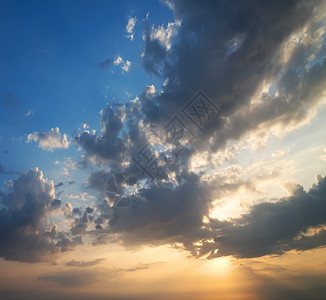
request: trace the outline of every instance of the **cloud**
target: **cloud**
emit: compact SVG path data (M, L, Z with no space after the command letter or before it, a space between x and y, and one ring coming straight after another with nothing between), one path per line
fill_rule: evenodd
M152 265L158 264L160 263L146 263L148 264L140 263L142 264L138 264L136 267L125 269L121 269L121 271L128 272L135 272L137 271L149 269Z
M118 66L119 65L122 67L120 68L126 72L129 72L129 69L131 65L131 62L128 60L124 61L119 55L116 59L116 60L113 61L114 65Z
M229 141L242 139L249 132L281 132L307 122L320 102L324 88L325 66L323 62L325 47L320 44L321 38L312 38L315 28L321 28L322 16L314 14L314 8L318 3L306 6L298 2L274 3L263 4L258 2L249 6L241 2L199 3L194 2L190 5L182 0L173 4L176 19L182 21L175 43L169 51L156 39L152 39L150 28L145 35L145 48L143 59L146 70L169 80L162 94L156 96L157 104L160 108L160 119L179 109L199 90L205 91L223 113L223 118L208 123L202 136L203 145L214 150L223 149ZM157 121L156 105L152 105L153 109L147 108L145 114L151 122ZM274 94L261 92L256 94L266 82L279 92ZM316 56L315 63L308 67L307 57ZM296 34L299 41L294 45L290 42ZM233 52L227 51L232 40ZM283 59L286 53L288 59ZM261 15L267 16L260 19Z
M322 199L323 183L307 192L280 199L274 203L263 203L253 207L246 215L233 220L209 219L209 212L214 202L242 186L253 189L252 183L233 180L226 174L219 176L191 172L191 163L196 153L208 153L208 158L219 152L226 153L231 142L239 142L251 135L257 145L263 146L270 136L279 136L307 123L314 115L324 96L325 91L326 63L324 3L319 1L308 3L302 1L266 2L221 1L217 2L177 1L169 4L173 9L175 21L165 26L149 26L149 20L145 23L143 63L145 70L156 75L165 81L162 92L157 93L154 86L147 86L137 101L114 107L105 107L101 112L102 131L100 135L84 131L74 138L85 152L85 158L107 168L107 171L98 170L89 175L88 184L103 193L107 184L116 173L134 173L132 158L148 145L152 147L156 158L167 169L163 177L152 181L144 170L134 181L140 185L134 195L137 199L134 204L123 209L113 206L109 195L98 205L99 217L95 219L96 229L92 233L95 237L94 243L103 243L113 236L129 247L152 244L180 243L196 257L206 256L210 258L228 255L246 257L280 253L293 249L312 248L322 244L323 230L319 231L318 236L304 236L296 240L301 231L325 223L324 216L320 211L325 208ZM177 158L168 162L175 145L170 145L152 132L151 125L164 128L199 91L204 91L210 100L221 112L218 118L209 118L202 106L200 114L207 119L196 136L196 143L189 143ZM294 204L311 209L309 217L295 214ZM294 224L284 229L276 222L284 223L287 217ZM113 64L123 66L123 59L119 56ZM188 123L186 129L195 127ZM320 193L318 197L313 196L313 192ZM278 153L273 155L279 156L286 153Z
M85 211L82 214L81 210L79 210L79 214L80 216L75 218L74 221L71 226L71 233L74 235L81 235L86 233L87 229L89 223L93 221L94 217L91 214L93 213L93 209L91 207L87 207ZM73 214L77 214L77 212L74 208L73 213Z
M64 287L70 288L86 286L91 285L98 282L103 279L96 272L89 270L70 270L68 271L54 272L54 273L43 275L38 277L39 280L47 282L54 282L59 284Z
M177 22L169 22L166 29L163 25L156 27L153 24L150 34L150 39L153 40L158 40L161 44L161 45L165 47L168 52L171 48L171 47L173 40L177 35L179 27L181 26L181 22L179 21L175 21Z
M81 243L81 238L70 239L63 231L59 231L56 224L47 224L47 220L51 213L61 206L61 201L55 198L55 192L53 182L43 178L43 173L36 168L24 173L20 174L16 180L10 182L8 186L8 192L0 192L0 203L2 207L0 211L0 256L8 260L12 260L32 262L39 261L53 261L58 253L66 251Z
M132 41L134 38L134 28L136 24L137 20L136 16L135 18L131 17L128 20L128 22L125 29L126 29L127 34L127 38L128 38Z
M91 133L85 129L82 133L75 137L75 141L90 155L95 155L101 159L106 159L114 161L120 161L122 158L125 146L124 143L123 138L119 137L119 133L121 132L123 125L123 116L124 114L122 110L118 111L115 111L109 106L101 110L100 115L101 118L102 136L99 136L95 133Z
M93 234L100 243L114 235L127 247L133 248L142 245L155 245L180 243L196 257L206 257L210 259L218 257L231 255L240 258L260 257L265 255L282 254L291 250L303 251L326 245L325 241L326 231L323 226L326 222L326 204L325 200L326 190L326 177L318 176L318 182L306 193L300 185L292 185L288 187L292 195L280 199L253 205L247 213L235 218L222 221L209 217L209 208L214 194L217 198L228 192L237 190L242 185L218 184L221 178L217 179L209 184L200 183L198 177L194 176L175 188L153 186L140 192L141 196L137 202L127 209L112 208L108 211L107 204L103 203L99 208L102 212L97 221L103 224L108 218L109 222L109 227L101 227L99 231L94 231ZM214 187L218 189L218 193L214 192ZM311 228L313 233L308 233Z
M123 60L119 55L115 61L114 59L114 64L117 65L121 64L123 61Z
M65 184L62 182L60 182L54 186L56 188L61 187Z
M212 222L213 226L218 232L215 242L211 246L220 250L214 255L210 257L216 257L228 255L233 255L239 257L254 257L272 254L280 254L293 249L301 251L310 249L321 246L325 246L325 239L326 231L322 229L313 235L307 236L305 234L310 227L314 228L322 225L326 223L326 178L319 177L319 182L315 185L306 193L301 185L291 185L290 189L291 193L290 197L280 199L276 202L270 203L263 203L255 205L251 208L250 212L228 222Z
M128 60L126 60L126 61L121 68L125 71L128 72L131 65L131 62Z
M131 62L128 60L124 61L119 55L115 60L113 58L109 58L101 62L99 65L100 68L105 69L109 68L113 65L118 66L120 65L122 70L126 71L124 72L129 72L130 66L131 66Z
M118 276L119 272L134 272L142 270L149 269L151 265L153 265L156 263L144 264L140 264L133 268L125 269L115 269L93 268L90 269L84 268L96 265L105 259L97 259L90 262L81 262L73 261L67 264L67 266L72 267L81 267L77 270L75 269L71 270L59 271L43 275L38 277L39 280L46 282L54 282L64 287L69 288L82 287L104 282L107 283ZM108 298L111 299L111 297Z
M68 217L70 217L72 215L73 209L71 203L67 201L64 205L63 211L65 216Z
M99 208L102 213L100 219L103 223L109 217L109 226L99 233L117 234L125 246L133 247L139 245L150 244L154 245L194 240L204 237L208 233L201 229L203 215L208 214L210 189L199 183L199 178L194 175L189 175L182 184L174 188L168 185L157 186L153 185L151 188L142 190L139 196L139 200L132 206L126 209L114 208L109 214L105 203Z
M36 142L39 141L39 147L43 149L48 151L52 151L56 149L66 149L68 148L70 143L69 142L66 134L61 135L60 131L58 127L54 128L50 128L52 129L48 132L35 132L28 134L27 139L28 143L32 141Z
M88 267L92 266L97 265L106 259L104 258L100 258L90 261L79 261L73 260L71 261L66 263L66 266L75 267L82 267L80 268Z

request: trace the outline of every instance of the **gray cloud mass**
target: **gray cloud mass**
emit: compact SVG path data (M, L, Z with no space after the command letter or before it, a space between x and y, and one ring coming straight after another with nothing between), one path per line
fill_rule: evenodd
M271 254L280 254L292 249L303 250L325 245L324 229L312 236L302 234L311 227L318 227L326 223L325 208L325 178L307 192L297 186L292 196L256 205L247 214L224 222L214 218L204 223L203 218L208 216L213 199L222 196L221 192L233 188L221 180L207 182L189 170L189 162L194 151L212 151L223 150L232 141L238 141L250 132L265 136L276 126L286 131L307 121L319 105L325 89L326 67L326 43L314 33L324 22L321 13L325 4L321 1L250 1L176 1L171 2L176 20L182 23L168 49L151 32L149 21L145 24L143 64L147 71L167 80L162 93L154 93L148 86L137 101L113 108L108 106L101 111L102 136L84 131L76 137L76 141L85 151L87 155L95 157L98 163L108 169L93 172L89 178L89 186L103 193L112 175L118 172L133 173L133 168L124 164L144 145L153 144L149 132L150 124L164 125L200 90L204 91L222 112L220 117L207 122L203 131L197 138L198 142L189 147L169 166L168 177L174 174L175 182L170 184L163 180L149 181L138 192L139 201L125 209L114 208L108 199L103 201L98 206L100 214L95 222L97 230L91 232L96 238L94 243L104 243L115 235L126 247L135 247L148 244L180 243L196 257L206 256L210 258L228 255L240 257L253 257ZM267 81L273 83L269 91L257 93ZM143 173L137 180L147 179Z

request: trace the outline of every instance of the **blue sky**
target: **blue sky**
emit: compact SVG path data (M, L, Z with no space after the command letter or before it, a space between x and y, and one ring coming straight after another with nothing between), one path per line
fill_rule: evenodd
M143 50L142 34L146 15L150 10L150 19L155 19L160 23L165 24L173 18L171 10L165 6L150 1L134 2L117 2L99 1L94 5L88 1L35 1L27 2L3 1L1 5L1 40L3 41L1 49L1 84L2 102L11 104L2 106L1 131L7 133L1 135L1 161L5 161L6 170L15 170L19 172L37 166L48 169L54 166L50 165L59 158L71 155L74 151L62 153L60 150L55 154L42 151L30 144L25 143L27 134L34 131L47 131L58 126L61 131L71 136L82 124L87 123L94 129L99 130L98 114L107 102L126 102L140 94L145 85L160 82L152 75L146 74L142 68L140 56ZM99 64L109 58L115 58L119 56L132 62L130 71L126 72L117 67L113 68L100 68ZM127 38L126 26L129 18L135 16L137 20L133 42ZM31 115L27 115L30 110Z

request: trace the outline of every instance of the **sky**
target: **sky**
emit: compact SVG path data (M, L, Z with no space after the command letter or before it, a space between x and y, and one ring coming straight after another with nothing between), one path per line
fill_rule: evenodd
M0 299L7 299L173 299L222 299L323 299L326 292L326 129L326 1L320 1L171 1L88 1L12 1L2 0L0 7Z

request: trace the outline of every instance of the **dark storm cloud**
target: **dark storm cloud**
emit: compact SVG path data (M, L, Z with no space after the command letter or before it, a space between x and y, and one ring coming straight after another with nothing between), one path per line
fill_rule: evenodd
M50 213L61 206L61 201L54 198L54 187L52 183L43 178L43 173L37 169L33 169L28 172L23 173L14 181L10 183L6 192L1 192L0 197L1 210L0 211L0 256L6 259L29 262L53 260L57 253L72 249L76 245L81 244L81 238L70 239L65 233L57 229L57 225L46 226L46 221Z

